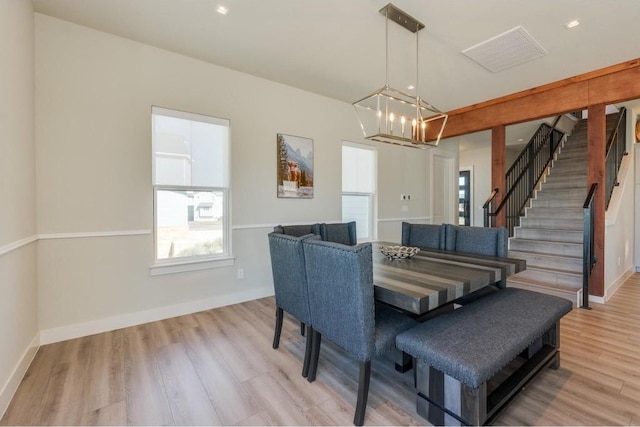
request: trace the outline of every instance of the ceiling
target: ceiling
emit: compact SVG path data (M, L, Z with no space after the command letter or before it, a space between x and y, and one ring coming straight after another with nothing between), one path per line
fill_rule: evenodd
M99 30L350 103L382 87L385 82L385 18L378 12L388 1L382 0L32 0L35 11ZM640 44L636 39L640 5L637 0L399 0L394 0L394 4L427 26L419 34L419 87L421 96L440 109L446 111L519 91L640 57ZM544 56L493 74L464 55L460 51L521 25L548 53ZM416 81L415 36L392 22L389 28L390 57L389 82L392 87L405 90ZM216 7L223 3L230 11L225 15L217 14ZM565 23L578 18L580 25L572 29L565 28Z

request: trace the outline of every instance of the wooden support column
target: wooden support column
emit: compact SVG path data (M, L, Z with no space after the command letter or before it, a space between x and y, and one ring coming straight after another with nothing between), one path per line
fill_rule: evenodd
M594 221L594 254L596 261L591 277L590 294L600 297L604 296L605 238L605 179L606 129L605 104L596 104L588 107L588 121L587 138L588 142L587 153L588 168L587 189L594 183L598 184L594 199L595 208Z
M505 144L506 138L505 125L492 127L492 144L491 157L492 161L491 176L491 191L497 187L498 191L494 207L497 207L503 199L506 193L506 189L505 174L506 176L505 161L506 149ZM501 227L506 226L506 209L503 208L495 219L495 227Z

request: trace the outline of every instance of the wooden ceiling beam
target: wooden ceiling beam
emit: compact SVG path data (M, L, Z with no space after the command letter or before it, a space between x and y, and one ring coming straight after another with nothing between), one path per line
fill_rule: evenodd
M442 138L448 138L490 129L496 126L509 125L585 109L592 105L603 104L608 105L640 98L640 58L558 81L473 105L454 110L448 112L449 116ZM431 133L427 139L434 140L436 135Z

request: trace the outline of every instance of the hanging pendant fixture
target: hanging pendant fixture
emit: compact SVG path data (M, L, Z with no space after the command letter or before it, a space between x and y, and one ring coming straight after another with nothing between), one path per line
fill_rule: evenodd
M418 148L425 148L437 146L444 130L447 121L448 115L444 113L422 99L419 94L419 58L418 41L419 31L424 28L423 24L390 3L379 10L381 14L385 16L386 66L386 81L384 87L368 96L353 103L356 112L363 132L366 139L382 142ZM403 91L392 88L389 84L389 21L393 21L416 35L416 60L415 95L411 95Z

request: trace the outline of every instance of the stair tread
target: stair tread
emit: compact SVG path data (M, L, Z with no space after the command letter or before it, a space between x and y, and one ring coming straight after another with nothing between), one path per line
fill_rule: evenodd
M582 272L579 272L568 270L557 269L544 266L528 265L527 270L531 271L535 270L544 271L552 273L561 274L579 277L582 277Z
M535 242L543 244L549 244L553 245L562 244L577 245L582 246L582 243L567 241L555 241L540 239L523 238L517 237L512 237L511 240L514 240L530 242Z
M574 232L572 233L578 232L582 232L582 230L580 229L569 229L557 228L537 227L525 227L519 226L514 228L518 229L537 230L542 230L552 232Z
M581 260L582 256L561 255L544 253L532 251L518 250L509 250L510 254L511 252L520 253L534 255L544 257L565 258L567 258L575 260ZM558 270L561 271L563 270Z
M522 278L514 276L510 276L507 280L508 282L512 282L541 287L551 289L555 289L573 293L573 292L578 293L582 288L573 287L566 285L555 284L533 280L532 279Z

